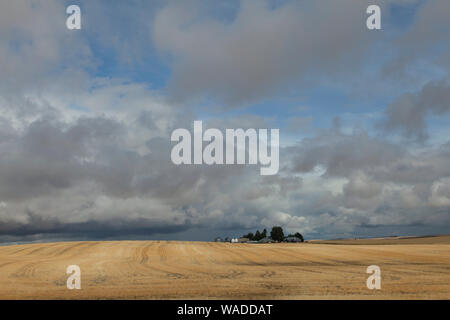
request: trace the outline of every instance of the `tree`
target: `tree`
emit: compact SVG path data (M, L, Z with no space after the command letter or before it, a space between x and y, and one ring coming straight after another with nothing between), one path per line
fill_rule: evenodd
M267 236L267 231L268 230L264 229L261 235L261 239L268 237Z
M257 230L254 236L254 240L258 241L262 239L261 236L261 232L260 234L259 230Z
M272 228L271 235L272 240L277 241L282 241L284 239L284 235L283 230L280 226L275 226Z
M249 240L253 240L254 238L253 232L252 234L251 232L246 235L243 235L244 238L248 238Z
M296 233L295 233L294 237L295 235L295 237L300 239L302 243L303 241L304 243L304 239L302 235L298 232Z

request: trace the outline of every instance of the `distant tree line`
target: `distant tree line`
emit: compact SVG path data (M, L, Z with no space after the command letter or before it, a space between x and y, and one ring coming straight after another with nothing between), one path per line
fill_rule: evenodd
M270 234L271 239L275 241L282 241L286 238L289 237L294 237L300 239L301 242L305 241L304 240L303 236L298 232L294 234L290 234L286 237L284 235L284 233L282 227L278 226L274 226L271 231ZM267 237L267 231L265 228L261 233L258 229L254 234L250 232L250 233L242 236L245 238L247 238L252 241L258 241Z
M244 238L248 238L250 240L254 241L258 241L267 237L267 231L265 228L261 233L258 229L255 233L256 234L251 233L251 232L245 235L243 235Z

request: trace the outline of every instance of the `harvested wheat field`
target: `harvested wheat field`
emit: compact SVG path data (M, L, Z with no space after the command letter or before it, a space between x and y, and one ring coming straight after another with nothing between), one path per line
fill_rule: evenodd
M443 237L438 243L384 244L300 244L237 244L225 243L158 241L67 242L6 246L0 247L0 298L5 299L450 299L450 238ZM366 267L374 264L381 268L381 290L369 290L366 286ZM68 265L78 265L81 269L81 290L69 290L66 286L67 277L66 270Z

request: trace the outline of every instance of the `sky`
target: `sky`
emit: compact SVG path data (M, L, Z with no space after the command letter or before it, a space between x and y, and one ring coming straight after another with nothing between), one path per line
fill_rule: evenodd
M330 0L314 1L290 0L194 1L18 0L0 1L0 243L37 241L135 239L190 240L209 241L218 236L237 236L278 225L288 233L301 232L306 239L442 234L450 232L450 19L449 0ZM280 132L280 171L274 176L260 176L258 166L244 165L174 165L171 160L171 133L178 128L191 128L196 119L209 128L278 128ZM81 30L66 29L66 7L75 4L81 8ZM366 29L367 7L373 4L381 6L381 30Z

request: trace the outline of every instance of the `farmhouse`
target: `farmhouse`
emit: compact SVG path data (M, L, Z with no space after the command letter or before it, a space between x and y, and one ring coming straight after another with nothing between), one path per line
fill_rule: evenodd
M272 243L273 241L270 237L266 237L258 241L260 243Z
M286 237L283 241L284 242L294 242L292 243L302 242L300 238L293 236L288 236L290 237Z

